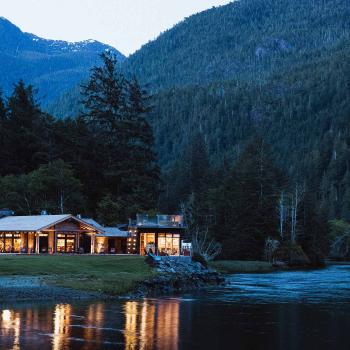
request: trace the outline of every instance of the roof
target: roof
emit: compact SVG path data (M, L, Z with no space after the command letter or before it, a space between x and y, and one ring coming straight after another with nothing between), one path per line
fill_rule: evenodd
M123 231L119 229L116 227L103 227L103 233L101 234L99 234L99 236L104 237L128 237L128 231Z
M90 225L95 227L100 230L102 230L105 228L93 219L91 218L81 218L81 220L82 220Z
M45 215L23 216L8 216L0 219L0 231L5 232L9 231L13 231L17 232L22 231L26 232L38 231L44 230L52 226L67 220L71 219L75 220L84 224L85 222L69 214L63 215ZM91 225L87 223L91 228L96 228Z

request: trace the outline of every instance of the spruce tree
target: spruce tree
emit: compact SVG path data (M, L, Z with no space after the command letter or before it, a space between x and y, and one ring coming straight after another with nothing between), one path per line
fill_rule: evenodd
M7 114L6 107L0 91L0 164L4 165L8 158L8 153L7 155L8 150L6 146L7 128ZM2 165L1 167L0 174L3 174L4 169Z
M269 237L276 238L278 233L277 200L285 182L285 178L274 164L271 149L262 138L257 138L249 144L239 158L216 197L217 217L218 226L216 230L218 237L223 243L223 254L228 258L251 259L262 259L265 239Z
M110 52L106 52L101 55L103 63L102 67L94 67L91 72L91 76L87 85L83 86L83 102L84 108L83 117L87 123L93 136L95 148L95 160L101 175L98 183L102 197L110 195L113 201L118 201L123 204L124 214L124 219L136 214L136 212L155 208L158 195L160 177L154 150L154 141L151 127L148 122L147 117L149 111L147 94L143 91L135 79L128 81L118 72L116 59Z
M14 91L8 102L8 116L6 122L6 130L7 134L5 146L7 152L7 158L3 168L3 174L19 174L26 173L37 168L38 166L47 162L48 158L48 151L47 147L49 143L48 136L43 130L45 126L43 122L43 114L36 102L34 96L34 88L30 85L26 86L22 80L15 86Z

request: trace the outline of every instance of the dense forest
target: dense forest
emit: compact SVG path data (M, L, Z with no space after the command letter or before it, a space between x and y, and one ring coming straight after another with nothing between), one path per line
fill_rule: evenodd
M5 204L21 212L36 211L47 208L51 211L84 211L109 224L124 220L138 211L184 212L192 231L209 232L209 236L222 243L222 256L228 258L259 259L279 241L279 254L301 248L314 263L335 249L331 242L338 241L346 248L350 235L350 144L349 120L350 116L350 7L346 0L244 0L191 16L143 47L120 65L114 62L117 72L113 79L106 60L104 69L95 67L88 82L67 92L48 108L49 114L41 111L34 100L32 87L19 83L11 97L2 106L2 127L7 131L2 139L2 191ZM77 196L69 200L47 190L47 198L40 198L40 186L53 186L39 180L51 173L70 180L69 186ZM13 109L24 100L20 97L21 89L36 115L24 135L15 133L24 132ZM101 100L95 89L105 85L108 81L112 94ZM5 190L14 187L21 189L21 198ZM15 159L14 154L23 154L23 159ZM349 251L343 248L342 255L350 255ZM146 88L151 95L147 95L139 85ZM53 176L50 181L61 182Z
M117 73L115 57L110 53L101 54L103 65L93 68L89 82L83 88L82 102L85 107L83 113L74 119L58 120L42 111L36 101L33 87L21 81L15 85L13 93L6 101L0 99L0 157L1 161L0 198L0 206L10 208L18 214L39 214L43 210L52 213L79 213L96 216L105 224L113 224L124 222L138 212L155 209L158 197L160 176L153 148L153 134L146 118L148 107L148 97L135 80L127 80Z
M250 82L262 82L278 72L292 71L300 65L329 55L340 47L348 46L350 35L350 9L348 0L245 0L233 2L225 6L210 9L190 17L164 33L155 40L145 45L122 64L126 74L136 75L143 84L153 91L157 91L175 87L181 87L193 85L205 85L212 82L235 80Z

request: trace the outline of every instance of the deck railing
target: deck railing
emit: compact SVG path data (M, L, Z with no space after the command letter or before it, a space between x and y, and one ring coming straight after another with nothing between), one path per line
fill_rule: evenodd
M138 214L136 217L136 221L134 220L130 220L129 224L131 225L129 226L150 227L154 227L152 226L161 227L183 227L184 225L183 215L160 215L152 216L145 214Z

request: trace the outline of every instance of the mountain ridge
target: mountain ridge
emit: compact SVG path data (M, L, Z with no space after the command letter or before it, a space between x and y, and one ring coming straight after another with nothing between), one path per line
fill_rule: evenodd
M27 82L32 84L39 90L39 99L46 105L66 91L78 84L89 75L89 69L97 63L99 54L105 50L109 50L113 51L121 62L126 58L115 48L92 39L76 42L71 42L60 40L43 39L33 34L24 32L18 27L2 16L0 20L0 65L1 86L5 95L10 94L13 86L20 78Z

